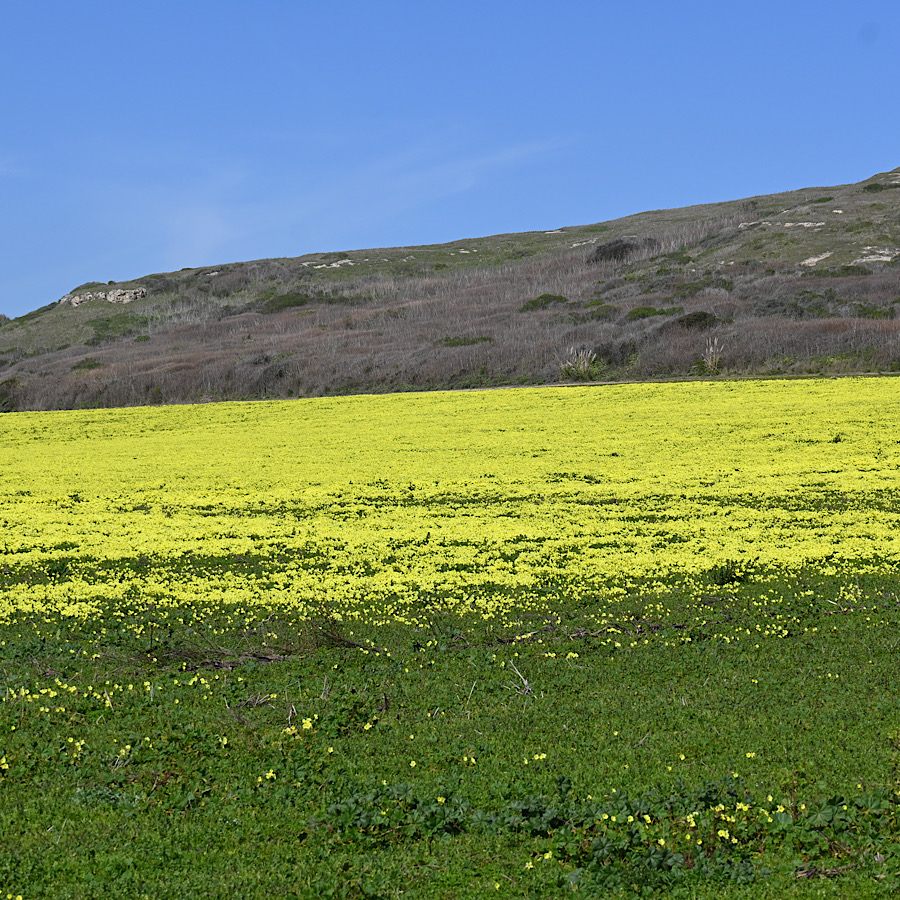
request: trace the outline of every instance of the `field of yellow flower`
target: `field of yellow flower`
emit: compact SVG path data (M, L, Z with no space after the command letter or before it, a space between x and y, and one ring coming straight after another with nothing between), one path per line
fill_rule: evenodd
M196 896L295 890L300 896L380 896L389 856L424 866L436 835L448 841L441 877L405 881L411 896L543 895L556 889L608 893L688 887L722 897L723 883L780 897L824 873L852 878L859 897L898 883L897 775L900 716L892 696L900 607L900 382L890 378L573 387L20 414L0 417L0 828L15 830L21 849L0 864L0 896L90 896L99 885L123 896L149 882L152 896L178 895L175 883L149 876L139 854L164 850ZM261 877L251 849L281 847L283 871ZM472 852L485 854L485 874L471 868ZM368 864L384 851L383 872Z
M338 620L394 621L419 626L428 605L502 626L523 611L552 612L550 596L593 603L599 616L612 607L627 579L693 577L731 562L792 571L813 562L838 576L887 567L900 563L900 393L894 379L677 384L340 398L329 400L24 414L4 418L0 452L3 539L0 566L65 574L65 579L22 581L2 593L0 616L11 618L24 611L85 618L126 598L165 607L194 602L318 615L325 609ZM253 571L216 571L214 561L257 559Z

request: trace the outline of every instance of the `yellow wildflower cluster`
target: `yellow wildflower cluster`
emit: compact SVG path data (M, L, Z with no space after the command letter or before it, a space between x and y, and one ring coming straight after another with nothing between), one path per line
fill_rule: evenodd
M626 579L646 578L663 593L673 572L689 580L725 562L753 558L761 565L790 571L813 561L834 575L896 566L900 553L896 492L900 489L900 407L896 380L872 378L825 381L668 384L407 395L8 415L0 439L0 568L42 576L12 579L0 597L0 619L10 621L22 615L87 619L140 603L160 620L197 601L222 609L284 608L304 617L326 610L335 622L423 624L423 597L446 612L504 626L522 608L545 609L550 581L571 600L592 602L616 646L636 638L616 629L616 611ZM781 636L789 629L774 592L754 601L767 607L766 624L726 640ZM147 621L122 622L153 642ZM843 600L858 604L853 578L848 577ZM113 704L116 686L97 693ZM40 698L50 708L61 699L48 694Z

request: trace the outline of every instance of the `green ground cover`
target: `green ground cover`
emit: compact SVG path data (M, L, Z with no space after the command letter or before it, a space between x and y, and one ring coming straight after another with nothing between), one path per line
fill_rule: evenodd
M896 693L900 639L898 403L892 378L809 382L633 386L347 398L298 402L10 415L0 442L0 898L187 897L457 897L672 896L703 898L886 896L900 889L900 714Z
M619 621L600 628L586 609L565 607L521 635L474 626L430 610L431 632L355 625L352 635L331 620L294 620L274 609L224 616L197 604L161 615L132 608L109 610L102 630L21 621L2 630L2 760L0 885L22 897L195 896L465 897L648 894L659 891L690 897L877 896L896 889L900 867L896 682L899 608L893 579L861 578L854 602L830 589L833 580L809 571L790 577L752 571L732 582L720 573L709 582L710 624L682 627L678 583L630 583ZM772 591L796 597L773 635L765 599ZM142 614L153 627L137 639L128 618ZM647 615L657 598L669 611L660 621ZM722 637L722 623L743 641Z

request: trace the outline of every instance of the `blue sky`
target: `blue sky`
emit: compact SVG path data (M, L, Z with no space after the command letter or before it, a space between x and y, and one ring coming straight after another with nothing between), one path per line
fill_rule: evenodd
M431 243L492 234L591 223L642 211L853 181L900 166L900 3L877 0L727 4L720 2L505 2L305 2L204 0L139 4L47 1L5 5L0 45L0 311L13 317L52 301L83 281L123 280L158 271L306 252Z

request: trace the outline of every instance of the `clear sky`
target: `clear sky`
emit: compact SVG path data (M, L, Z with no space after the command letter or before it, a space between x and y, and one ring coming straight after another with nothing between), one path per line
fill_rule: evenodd
M417 244L602 221L640 211L857 181L900 165L900 4L895 0L758 0L754 3L576 0L550 2L379 0L360 2L157 0L149 3L45 1L4 4L0 37L0 311L13 317L53 301L83 281L123 280L159 271L306 252Z

